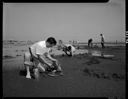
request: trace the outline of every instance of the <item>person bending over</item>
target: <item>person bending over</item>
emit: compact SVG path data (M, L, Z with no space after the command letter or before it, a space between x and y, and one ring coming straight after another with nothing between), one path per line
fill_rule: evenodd
M38 42L34 44L29 47L29 52L28 56L26 53L25 58L30 58L30 62L34 63L33 64L33 69L35 78L38 78L39 76L39 69L43 70L44 72L50 69L51 68L54 70L50 71L51 75L54 75L56 71L57 72L58 70L58 72L62 72L62 70L59 64L58 60L51 57L50 52L51 48L56 45L57 42L56 42L55 38L51 37L50 36L47 40L41 41ZM30 78L31 80L30 69L30 65L26 64L25 65L27 71L26 78ZM24 58L25 62L26 62L26 61Z

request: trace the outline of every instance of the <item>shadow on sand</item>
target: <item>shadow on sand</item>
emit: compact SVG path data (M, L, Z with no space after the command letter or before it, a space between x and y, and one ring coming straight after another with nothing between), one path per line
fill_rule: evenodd
M116 73L111 73L107 72L109 73L102 71L97 71L92 69L86 68L83 70L85 76L88 76L97 78L101 79L99 78L105 79L117 81L124 80L125 79L125 75Z
M25 77L27 72L26 72L25 68L24 70L20 70L19 73L20 76L24 76Z
M97 58L93 57L92 57L89 59L90 60L83 64L91 65L94 64L100 64L100 62Z
M8 55L6 55L2 57L4 58L2 59L9 59L16 58L16 57Z
M22 76L26 77L27 71L24 69L23 69L19 71L19 75ZM32 78L35 79L33 70L31 69L30 68L30 73Z

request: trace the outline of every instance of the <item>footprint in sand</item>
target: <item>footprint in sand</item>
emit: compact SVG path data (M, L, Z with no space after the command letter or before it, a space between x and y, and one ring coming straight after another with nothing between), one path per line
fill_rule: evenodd
M83 70L85 76L92 76L93 77L106 79L110 80L111 79L112 80L113 78L116 82L117 81L125 79L125 76L121 74L113 73L111 74L103 72L90 69L86 68Z
M116 81L125 79L125 76L120 74L114 73L110 76Z
M83 71L85 76L86 75L91 76L92 73L91 72L88 68L85 68Z
M2 59L7 59L16 58L14 56L6 55L2 57L4 58Z
M101 62L99 60L93 57L90 59L90 60L83 64L91 65L94 64L99 64Z
M92 77L100 78L100 75L99 74L94 72L92 75L94 76Z
M102 72L101 75L102 78L106 79L110 79L110 76L106 73Z
M23 56L18 54L17 54L16 56Z

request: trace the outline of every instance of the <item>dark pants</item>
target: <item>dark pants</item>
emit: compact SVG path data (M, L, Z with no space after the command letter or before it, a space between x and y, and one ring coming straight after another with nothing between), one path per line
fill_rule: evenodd
M104 43L101 43L102 48L105 48Z
M88 44L88 47L91 47L91 49L93 45L90 41Z
M32 51L31 53L31 48L29 46L29 50L31 57L30 61L33 62L34 59L33 58Z
M38 57L37 59L35 56L34 57L31 51L31 48L29 46L29 51L31 56L30 59L30 61L34 63L34 67L32 68L37 68L37 64L39 63Z

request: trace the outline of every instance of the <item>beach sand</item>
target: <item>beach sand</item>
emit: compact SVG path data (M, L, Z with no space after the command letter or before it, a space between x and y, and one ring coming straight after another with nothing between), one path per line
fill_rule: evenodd
M56 52L54 57L58 59L61 64L64 74L63 76L52 77L45 75L41 73L40 76L39 80L33 79L26 79L25 77L25 73L23 63L23 53L28 50L27 47L29 46L17 46L9 48L7 47L3 49L3 68L2 66L3 72L2 74L3 78L3 97L107 97L110 99L125 99L125 83L126 72L125 61L125 47L108 47L103 50L100 48L96 48L90 49L92 50L103 51L104 53L114 55L115 57L111 59L107 59L99 57L94 57L87 54L87 50L89 50L88 48L82 50L78 50L77 54L72 57L68 57L64 55L56 55L56 53L60 53L63 54L60 52ZM82 52L80 55L78 52Z

